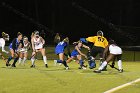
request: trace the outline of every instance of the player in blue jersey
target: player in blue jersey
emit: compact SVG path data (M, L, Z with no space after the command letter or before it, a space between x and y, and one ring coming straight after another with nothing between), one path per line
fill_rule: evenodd
M21 46L22 48L23 43L22 42L22 35L19 31L17 34L17 38L13 39L14 40L10 43L9 50L10 48L11 57L10 55L6 63L6 66L10 66L9 62L14 58L14 63L13 61L12 67L16 67L16 65L15 65L19 58L19 54L18 50ZM15 55L15 59L14 57Z
M64 59L64 52L65 48L68 48L69 42L69 40L67 36L64 40L58 43L55 49L55 54L59 55L59 60L54 60L55 65L57 63L62 63L65 67L67 71L69 68L65 60ZM69 51L69 50L68 49L68 51Z
M79 62L80 66L79 69L86 69L84 65L84 63L82 59L82 55L83 56L86 58L87 58L86 54L82 53L81 50L82 48L86 48L86 49L90 50L90 48L82 43L83 42L80 41L72 43L75 45L75 49L72 51L71 56L66 62L69 63L70 62L75 58L77 58Z

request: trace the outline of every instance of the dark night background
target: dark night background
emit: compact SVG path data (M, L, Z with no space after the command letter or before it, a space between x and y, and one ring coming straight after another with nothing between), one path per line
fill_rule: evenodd
M45 31L47 36L46 39L47 43L51 44L53 40L54 34L58 32L59 33L63 36L67 36L70 38L71 42L76 41L81 37L86 37L96 35L97 30L101 30L105 33L104 34L107 39L112 38L116 41L121 45L140 45L139 41L140 39L140 22L139 24L140 16L140 1L138 0L1 0L0 3L0 32L4 31L10 34L12 40L15 36L16 38L16 33L19 31L26 35L30 37L31 32L37 29L39 31L43 30ZM92 16L76 7L76 5L80 6L85 9L91 12L95 15L93 16ZM113 27L110 26L109 23L113 24ZM19 13L23 13L25 15L23 15ZM47 29L43 27L45 27L46 25ZM16 9L17 11L13 10Z

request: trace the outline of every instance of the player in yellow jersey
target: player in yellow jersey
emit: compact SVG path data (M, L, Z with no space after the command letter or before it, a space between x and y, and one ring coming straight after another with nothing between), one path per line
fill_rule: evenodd
M91 48L90 55L93 57L90 59L95 60L95 57L99 54L101 64L103 61L103 53L105 48L108 44L108 43L107 39L103 36L103 33L100 29L97 33L97 36L93 36L85 38L81 38L80 40L84 42L89 42L93 43L94 46ZM103 70L107 70L105 69L107 68L103 69Z

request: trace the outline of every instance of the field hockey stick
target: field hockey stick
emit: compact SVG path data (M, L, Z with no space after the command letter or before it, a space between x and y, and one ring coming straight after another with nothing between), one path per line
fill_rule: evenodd
M1 54L2 59L5 60L7 59Z
M116 69L118 71L120 70L116 67L109 64L108 64L110 67Z
M36 50L35 52L34 50L35 54L34 54L29 58L32 59L36 54Z

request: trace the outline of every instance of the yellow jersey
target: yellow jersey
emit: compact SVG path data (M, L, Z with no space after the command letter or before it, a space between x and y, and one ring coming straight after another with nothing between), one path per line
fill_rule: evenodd
M86 38L87 41L90 42L94 43L94 46L101 47L105 48L108 44L108 42L106 38L102 36L94 36Z

